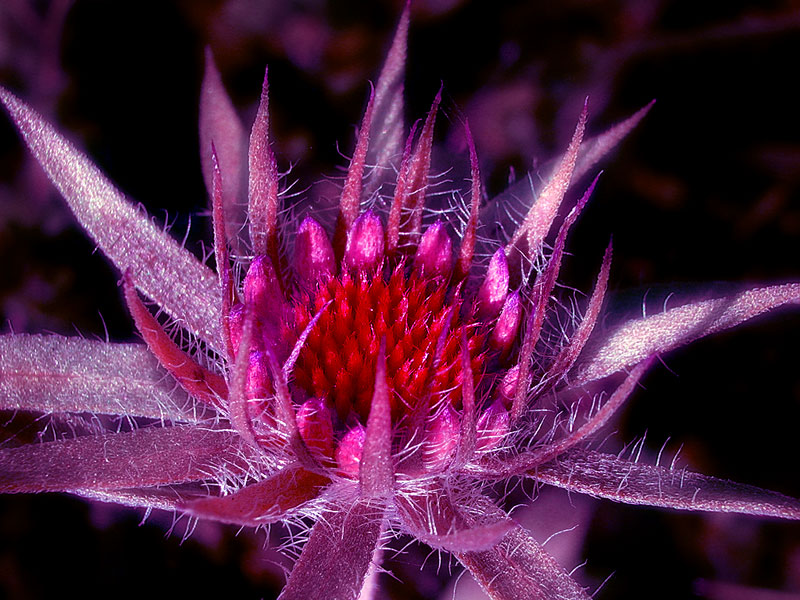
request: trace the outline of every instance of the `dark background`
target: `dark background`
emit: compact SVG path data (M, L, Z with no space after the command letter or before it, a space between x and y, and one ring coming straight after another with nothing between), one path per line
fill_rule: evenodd
M590 133L598 133L656 97L658 102L646 120L604 166L604 177L573 235L563 280L578 289L589 290L609 236L614 234L613 311L636 313L646 291L653 311L670 293L728 289L724 283L775 283L798 280L800 153L796 86L800 42L800 4L792 0L769 2L663 0L659 1L471 2L426 0L415 3L409 45L406 117L422 117L443 82L445 117L439 125L439 151L464 169L466 157L459 143L461 114L470 117L489 198L503 189L511 166L519 175L565 148L584 97L590 96ZM192 214L188 247L198 250L208 231L196 128L204 45L211 45L234 102L249 128L266 63L270 70L273 145L281 165L302 190L345 163L337 151L349 153L370 77L374 82L401 7L392 1L308 2L101 0L32 2L8 0L0 6L0 81L40 110L91 155L112 180L182 237ZM203 524L182 546L179 532L165 537L172 516L157 515L140 528L141 512L88 504L76 499L45 496L0 499L0 598L48 598L71 592L87 597L274 597L282 584L275 551L261 549L264 536ZM683 443L680 462L702 472L800 496L797 437L800 409L798 310L784 309L735 331L700 342L666 357L669 367L653 370L621 419L612 446L647 436L644 454L652 459L669 437L665 452L671 457ZM596 502L579 528L586 536L575 561L587 561L578 576L595 587L614 572L598 598L690 598L704 585L706 598L774 598L751 588L784 590L778 598L800 598L800 529L797 524L735 516L686 514ZM22 148L10 123L0 118L0 315L4 331L49 331L132 340L131 325L120 301L116 274L74 223L70 214ZM451 597L444 589L450 571L430 556L421 575L416 569L428 550L414 545L387 565L402 581L383 579L391 598Z

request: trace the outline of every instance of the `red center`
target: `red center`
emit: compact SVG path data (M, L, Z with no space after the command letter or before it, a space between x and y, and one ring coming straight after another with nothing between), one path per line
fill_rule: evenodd
M388 277L346 273L327 282L295 303L295 314L298 334L306 327L312 318L329 303L304 345L294 369L295 383L311 396L326 399L345 423L355 415L365 424L374 390L376 361L381 341L385 337L387 365L387 381L391 394L393 420L397 422L404 414L421 409L426 416L430 406L445 400L457 408L460 404L462 379L461 356L462 329L466 327L475 387L481 379L485 358L483 351L486 334L478 322L462 319L460 302L442 279L429 279L414 272L407 276L401 265Z

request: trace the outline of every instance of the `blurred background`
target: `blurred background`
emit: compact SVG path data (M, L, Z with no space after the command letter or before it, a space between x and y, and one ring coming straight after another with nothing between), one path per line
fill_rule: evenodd
M660 310L672 291L680 297L729 289L729 283L777 283L800 279L800 126L795 89L800 55L800 4L795 0L760 1L619 0L511 1L416 0L413 6L406 85L408 122L424 116L441 83L444 87L444 116L438 124L436 170L454 165L453 188L461 188L467 161L460 122L468 116L476 142L488 198L565 149L585 97L589 96L589 132L596 135L656 97L658 103L633 135L601 166L606 172L574 232L562 280L580 290L590 289L609 235L614 239L612 318L640 314L645 296L649 311ZM0 5L0 81L44 114L91 156L121 189L182 238L191 221L187 247L200 253L210 230L197 141L197 103L205 46L212 48L225 83L247 127L253 121L265 65L269 64L272 143L282 170L311 198L330 189L314 183L346 164L371 80L375 80L403 4L397 1L162 0L4 0ZM29 599L75 594L88 598L276 597L288 562L275 550L284 531L250 533L202 522L185 542L171 515L153 514L141 527L142 513L58 496L0 498L0 598ZM604 447L610 450L641 441L642 460L678 455L678 465L800 497L797 432L800 415L800 312L789 309L666 356L615 424L617 432ZM735 516L683 514L568 496L548 491L518 515L542 542L553 532L578 526L547 545L593 591L608 578L597 598L689 598L785 600L800 598L800 529L799 524ZM0 118L0 318L3 332L41 332L135 339L116 284L119 277L76 225L69 211L22 147L8 119ZM479 598L458 565L415 543L399 554L389 552L382 598Z

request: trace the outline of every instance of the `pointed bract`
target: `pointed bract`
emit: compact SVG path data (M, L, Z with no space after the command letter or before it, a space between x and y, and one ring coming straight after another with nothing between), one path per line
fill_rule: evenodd
M559 207L570 184L575 166L580 145L583 138L587 117L587 104L585 104L569 146L557 169L527 213L522 223L512 237L506 248L506 253L509 258L513 258L515 265L519 264L519 254L528 260L533 260L540 250L545 237L550 229Z
M366 164L375 168L365 182L362 194L362 201L368 199L386 183L394 183L395 171L401 155L404 124L404 105L403 92L408 32L410 16L410 3L407 3L400 18L390 49L375 87L374 107L370 123L371 141L366 158Z
M384 338L378 351L374 389L366 428L359 469L359 479L361 487L361 496L365 498L385 497L391 495L394 481L394 471L392 453L392 442L393 430L391 420L390 392L386 379L386 342Z
M138 329L147 345L159 362L191 396L213 406L222 407L224 399L228 398L228 389L224 378L197 364L173 342L163 329L157 319L151 315L136 293L129 270L123 277L124 296L130 312Z
M455 552L456 557L464 564L492 600L518 600L522 598L541 600L589 600L589 596L536 540L520 526L514 526L492 549L476 552ZM482 498L475 506L482 514L482 518L504 518L504 514L486 499Z
M276 255L278 248L277 216L278 212L278 173L275 158L270 146L269 131L269 112L268 105L269 93L267 73L265 72L259 108L251 131L248 154L249 172L248 205L249 228L252 250L255 255Z

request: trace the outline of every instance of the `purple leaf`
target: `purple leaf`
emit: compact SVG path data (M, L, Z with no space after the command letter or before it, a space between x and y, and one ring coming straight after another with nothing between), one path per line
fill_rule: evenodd
M583 590L539 543L521 527L517 526L505 535L503 539L491 549L486 551L456 553L456 557L469 569L473 576L490 597L495 600L589 600L589 596Z
M359 501L349 507L339 507L338 511L324 515L317 521L279 599L284 600L354 600L358 598L377 548L383 527L383 508Z
M587 450L572 450L552 462L539 466L536 470L529 472L529 476L541 482L578 492L626 503L647 505L686 510L699 510L717 512L729 512L794 519L800 519L800 501L772 491L690 472L683 469L672 469L629 462L615 456Z
M267 479L246 486L234 493L226 496L200 498L186 503L181 507L194 516L211 519L221 522L243 526L253 526L264 525L285 519L290 511L315 498L330 481L327 477L301 469L286 469Z
M186 485L176 485L178 486L143 488L133 488L113 490L97 490L89 489L73 490L69 492L81 497L97 501L110 503L137 508L154 508L171 511L178 510L181 505L194 498L204 497L208 494L205 489L198 487L190 487Z
M570 379L575 386L597 380L638 362L653 354L662 353L710 334L733 327L767 311L788 303L800 303L800 282L770 287L754 289L725 297L688 304L645 318L625 323L613 332L585 359L580 359L576 374Z
M234 462L238 464L239 437L230 432L216 431L194 426L175 426L166 428L152 427L124 433L82 437L73 439L26 445L16 448L0 450L0 491L16 493L23 492L66 491L85 489L96 490L153 486L208 479L214 471L214 465L222 467Z
M90 160L59 134L32 109L0 86L0 97L36 159L67 201L78 220L103 251L122 272L129 269L141 290L155 301L184 327L219 350L223 348L218 310L222 302L216 275L160 228L155 226L145 214L126 201L124 197Z
M59 412L86 412L167 419L192 422L199 419L202 408L194 403L159 366L156 360L143 344L115 344L78 338L20 334L16 335L0 335L0 409L23 410L46 413Z

